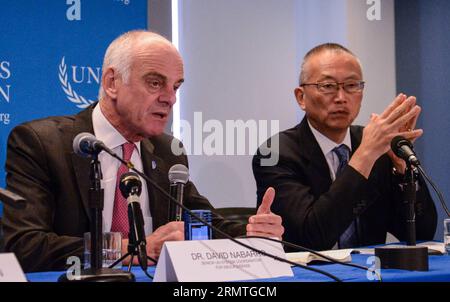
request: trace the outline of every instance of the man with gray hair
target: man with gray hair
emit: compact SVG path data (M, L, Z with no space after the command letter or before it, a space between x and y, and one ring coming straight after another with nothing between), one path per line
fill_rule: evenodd
M27 201L27 208L24 212L5 205L4 213L5 250L15 253L25 271L59 270L65 268L68 257L73 256L83 257L83 234L89 231L90 222L88 200L90 159L82 158L72 152L72 141L77 134L84 132L92 133L108 147L128 161L132 161L137 169L143 171L161 187L169 190L168 170L175 164L188 165L186 156L173 154L171 147L174 137L163 133L176 98L176 93L184 80L183 61L175 47L162 36L146 31L133 31L124 34L111 43L105 54L98 102L75 116L52 117L23 124L13 129L9 137L6 166L7 178L7 188L23 196ZM143 180L140 201L146 228L148 256L158 259L164 241L184 240L184 223L179 221L168 221L168 199ZM118 188L119 177L129 169L103 152L98 155L103 171L104 204L103 217L105 231L114 231L123 233L122 249L126 252L128 241L128 228L127 205ZM213 225L233 236L246 235L257 235L281 238L284 231L279 216L272 213L270 208L274 195L273 189L269 188L262 204L255 215L249 218L249 223L245 225L227 221L217 215L213 215ZM206 198L200 195L191 181L185 185L184 204L191 209L208 209L215 211Z
M385 243L387 231L401 240L406 240L406 223L401 185L406 167L404 161L394 155L390 148L391 139L399 135L413 141L424 133L421 129L414 129L421 109L416 103L415 97L399 94L381 115L372 114L367 127L351 126L360 110L365 85L360 62L352 52L339 44L327 43L318 46L309 51L304 58L301 71L299 87L295 88L295 97L305 116L301 123L291 129L280 132L277 136L279 150L268 150L278 153L279 162L271 167L260 164L268 152L264 146L271 146L271 139L259 149L253 160L253 170L257 185L258 204L262 202L264 191L269 187L273 187L278 191L271 209L283 218L285 230L285 240L318 250L330 249L334 247L345 248ZM423 180L419 178L419 188L416 205L416 235L418 240L432 240L436 227L436 209Z

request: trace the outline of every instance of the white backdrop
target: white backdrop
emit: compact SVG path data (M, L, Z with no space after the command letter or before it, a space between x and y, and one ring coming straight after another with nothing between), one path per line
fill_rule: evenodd
M185 82L180 96L181 118L194 126L194 112L201 112L203 121L218 120L225 126L226 120L267 121L270 131L271 120L278 120L280 131L289 128L298 123L303 116L295 101L293 91L297 84L300 62L306 51L320 43L331 41L344 44L359 56L363 64L365 78L367 85L362 110L356 122L364 125L372 112L381 112L395 96L394 0L381 0L379 15L382 20L368 21L367 12L373 6L361 0L182 0L180 8L180 50L185 61ZM254 207L256 202L256 188L251 168L251 155L241 156L227 156L223 155L207 156L202 149L202 155L190 155L190 173L200 192L207 197L215 207L228 207L235 206ZM210 133L203 132L203 141ZM193 133L189 142L194 143Z

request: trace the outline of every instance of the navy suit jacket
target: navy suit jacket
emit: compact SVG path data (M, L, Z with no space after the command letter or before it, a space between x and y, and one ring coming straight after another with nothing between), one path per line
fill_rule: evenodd
M277 191L271 210L282 217L285 230L284 239L288 241L318 250L323 250L332 248L340 236L357 216L359 221L357 232L360 246L364 246L384 243L388 231L401 240L406 240L405 211L398 179L392 173L392 162L387 155L381 156L374 165L368 180L350 166L346 167L338 178L332 182L327 163L318 143L313 135L305 117L302 122L295 127L276 134L279 141L279 151L272 145L273 137L264 146L271 146L276 155L260 148L253 159L253 171L257 186L257 205L261 202L265 190L271 185ZM435 232L437 217L435 205L423 180L419 179L420 189L417 193L416 212L416 231L418 240L432 240ZM358 148L361 142L363 128L359 126L351 126L350 131L353 152ZM277 157L279 162L273 166L261 166L261 159ZM270 154L265 157L260 154Z
M88 231L91 221L88 203L90 159L80 157L73 152L72 143L75 136L83 131L93 133L92 114L94 105L76 115L51 117L22 124L13 129L8 140L6 168L7 176L6 180L8 189L21 195L27 200L26 210L17 210L5 205L3 220L6 250L14 252L25 271L37 271L60 270L66 267L67 257L74 256L82 257L83 249L82 235ZM178 163L188 166L187 157L174 155L171 151L172 136L165 134L149 139L144 139L141 143L141 151L144 173L164 189L169 190L168 171L171 166ZM147 183L154 230L168 222L168 199L162 194ZM214 209L207 199L199 194L192 182L188 182L185 188L185 205L192 209ZM234 237L245 234L245 225L227 221L218 215L213 215L213 224ZM152 169L152 162L156 162L156 168Z

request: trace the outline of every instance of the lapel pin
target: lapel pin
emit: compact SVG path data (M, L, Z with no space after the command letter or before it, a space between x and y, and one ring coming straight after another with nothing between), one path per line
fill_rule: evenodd
M156 169L156 161L153 160L152 163L152 168L153 170Z

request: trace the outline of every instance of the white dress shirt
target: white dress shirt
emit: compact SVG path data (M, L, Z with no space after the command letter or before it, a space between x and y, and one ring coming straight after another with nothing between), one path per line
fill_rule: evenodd
M330 176L333 182L336 178L336 174L339 164L339 159L336 153L332 151L334 148L343 144L349 148L350 154L352 149L351 146L350 129L348 128L345 136L343 141L339 144L331 140L313 127L308 120L308 124L326 159L327 163L329 167Z
M351 146L350 130L349 127L343 141L339 144L331 140L313 127L308 120L308 124L326 159L329 169L331 179L333 182L336 178L336 174L339 164L339 159L336 153L331 151L336 147L342 144L346 145L349 148L350 154L352 149ZM332 249L338 249L338 243L336 242Z
M111 228L114 205L114 200L116 185L117 171L121 163L116 159L102 151L99 155L103 177L101 184L104 191L103 227L104 232L109 232ZM115 153L122 157L122 144L128 142L110 123L103 114L99 104L93 110L92 118L95 137L100 140ZM142 192L140 196L140 203L144 218L146 236L150 234L153 228L149 204L148 192L145 180L141 178L142 186ZM132 155L131 160L137 170L143 171L143 166L140 154L141 145L138 141Z

